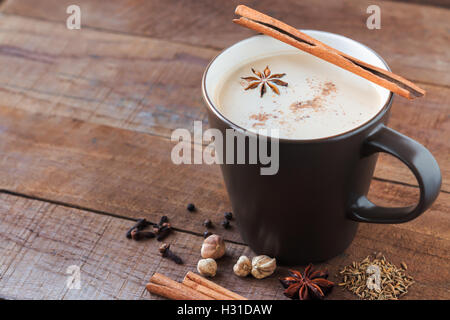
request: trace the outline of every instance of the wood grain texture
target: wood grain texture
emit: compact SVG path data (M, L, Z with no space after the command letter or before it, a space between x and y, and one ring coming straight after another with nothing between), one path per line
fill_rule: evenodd
M29 0L10 0L1 5L0 34L0 209L0 298L43 299L154 299L143 287L155 270L181 281L188 270L194 271L202 241L203 219L210 218L217 227L213 230L234 243L228 243L228 254L219 264L218 283L250 298L267 299L284 299L277 277L286 274L286 267L280 267L275 275L266 280L240 279L231 275L231 267L241 254L254 255L243 243L235 226L228 231L217 226L230 207L218 167L203 165L175 166L170 159L171 144L168 139L174 128L191 128L193 120L207 122L201 99L200 81L204 68L218 50L253 34L232 24L233 11L237 1L176 0L155 1L77 1L82 9L82 31L70 31L65 28L65 8L73 2L62 0L40 0L39 5ZM340 33L365 43L379 52L397 73L418 81L428 91L427 98L412 102L397 98L394 103L390 126L424 144L436 156L443 173L443 191L436 202L423 216L406 224L388 225L361 224L354 242L344 253L323 264L330 269L332 280L340 280L335 276L341 267L376 251L383 251L397 266L404 260L416 281L406 299L450 299L450 233L448 228L450 207L449 116L450 77L447 71L450 67L448 28L449 10L435 7L381 1L283 1L274 6L273 1L264 0L247 4L302 28L319 29ZM369 197L378 204L396 206L416 203L418 196L417 183L402 163L382 155L378 164ZM162 214L168 215L177 231L167 239L186 262L181 267L160 257L156 250L159 243L153 240L139 243L126 239L124 234L135 218L144 217L157 222ZM382 9L382 30L372 31L365 27L366 9L369 4L379 4ZM68 290L65 285L68 265L80 265L82 273L82 290ZM351 294L336 287L330 299L355 298ZM200 210L190 214L185 208L187 202L194 202ZM388 180L411 185L407 186L382 180ZM431 47L422 44L433 42Z
M431 152L438 162L443 177L442 190L450 192L450 111L449 107L450 103L450 88L442 88L426 85L422 85L427 91L427 96L415 101L405 101L399 97L395 97L391 111L391 116L388 125L392 128L424 145ZM382 154L378 162L374 175L379 178L417 185L417 181L408 168L398 160L388 155Z
M72 119L29 113L12 108L0 107L0 128L2 136L0 144L0 188L27 195L133 218L146 217L151 221L158 222L161 215L168 215L175 227L201 234L205 230L201 223L209 217L220 231L219 225L225 211L229 211L230 207L218 165L176 165L172 163L170 156L172 145L166 139L127 130L92 124ZM390 201L391 205L415 203L418 199L417 188L382 182L373 179L371 193L380 200ZM417 224L418 228L431 228L444 234L448 224L449 203L439 199L433 206L436 217L427 212L424 216L431 218ZM228 240L241 241L237 228L222 231ZM185 205L193 201L199 210L193 214L187 211ZM193 150L198 152L199 146L195 145ZM414 221L401 227L411 225Z
M450 21L450 11L443 8L396 2L365 0L361 1L343 0L320 1L308 0L299 1L293 0L280 1L275 4L273 0L248 0L245 4L275 17L301 29L312 29L323 30L341 34L362 42L379 52L391 66L394 72L411 79L434 83L450 85L450 76L446 70L450 69L450 57L447 48L449 44L447 20ZM76 3L82 8L82 25L98 28L180 42L221 49L254 33L232 24L231 20L234 16L234 8L242 1L234 0L209 1L205 0L142 0L126 1L116 0L108 1L80 0ZM65 12L66 7L73 2L69 0L41 0L37 6L33 0L10 0L3 7L3 12L60 22L63 26L68 16ZM368 30L365 22L370 15L366 13L367 6L376 4L380 6L382 15L382 30ZM432 46L423 44L433 42Z
M30 111L70 117L82 120L166 136L170 136L172 129L191 126L193 120L203 120L205 116L200 91L200 79L205 67L216 51L137 37L120 35L89 30L75 31L66 29L63 25L15 17L3 16L0 22L0 62L3 66L0 71L0 97L2 104Z
M0 193L0 298L12 299L156 299L160 297L151 295L143 288L153 272L159 272L178 281L182 280L187 271L195 271L202 241L201 237L179 232L172 235L167 239L172 245L173 250L184 259L185 265L177 265L166 259L161 258L157 250L159 243L154 240L136 242L125 238L125 232L132 222L127 220L107 216ZM329 270L331 281L339 281L338 271L345 265L362 258L376 250L382 250L390 260L399 265L403 260L408 264L408 272L417 280L404 299L450 299L450 277L448 268L442 268L450 262L450 240L422 234L418 232L401 230L396 226L362 225L355 240L346 252L322 265ZM279 267L274 275L263 280L248 278L242 279L232 275L232 266L239 256L244 254L251 257L253 253L245 246L227 242L227 255L218 261L219 269L215 282L251 299L285 299L277 277L286 275L286 267ZM69 275L66 271L70 265L80 266L81 275L81 289L67 289L66 282ZM329 299L355 299L353 295L338 287L330 294Z
M447 0L391 0L389 1L401 2L410 3L414 3L422 5L431 5L446 8L450 8L450 2Z
M2 136L0 142L0 189L8 190L47 199L130 217L146 217L157 223L162 215L168 215L176 227L203 233L202 223L206 216L211 218L218 227L223 218L223 212L231 210L224 190L219 168L205 165L176 165L171 162L170 154L173 145L166 139L136 132L83 122L75 119L37 114L31 114L11 108L0 107L0 125ZM187 211L185 206L191 201L199 208L195 214ZM237 240L237 233L233 228L225 233L232 239Z
M200 86L202 73L208 62L218 51L203 49L156 40L89 30L73 31L57 24L16 17L4 16L0 22L0 62L3 66L0 71L0 99L3 105L36 113L68 117L79 120L168 137L174 129L182 127L192 131L193 121L200 120L207 124L206 115L202 101ZM436 156L444 175L443 190L450 191L450 164L448 156L450 150L450 123L448 108L450 88L423 84L428 93L425 98L412 102L397 96L394 102L390 126L425 145ZM376 172L376 177L417 185L415 179L403 165L391 157L382 157Z

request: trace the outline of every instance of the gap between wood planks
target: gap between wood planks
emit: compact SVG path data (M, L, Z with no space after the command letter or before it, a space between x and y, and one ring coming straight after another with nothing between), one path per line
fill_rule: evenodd
M417 185L412 184L404 182L390 180L388 179L376 177L371 178L374 180L376 180L382 182L392 183L394 184L406 186L408 187L419 188L419 186ZM450 191L444 190L441 189L440 192L448 194L450 194Z
M386 182L418 188L418 186L416 185L402 182L393 180L374 177L375 180L377 180ZM149 135L163 138L169 140L170 138L166 136L161 134L148 132L144 132L139 130L133 130L125 128L121 128L123 129L141 133L149 134ZM97 29L104 33L106 32L115 34L113 33L115 32L108 31L104 29L92 27L86 27L92 29ZM56 24L56 22L51 21L44 19L34 18L30 18L28 19L33 19L45 21L47 23ZM148 37L140 35L132 35L124 33L128 36L136 37L141 38L154 38L152 37ZM445 193L450 193L450 192L445 190L440 190ZM18 15L11 14L7 14L12 16L16 16ZM165 40L169 43L172 42L177 42L175 41L169 41ZM207 143L202 143L202 145L207 145ZM439 87L439 85L434 85L433 83L433 86L435 86ZM190 46L197 47L196 45L192 45ZM440 86L443 87L449 87L447 86ZM419 80L418 83L422 83ZM112 128L117 128L113 126L112 126Z
M9 194L21 197L43 201L50 203L52 203L70 208L80 209L101 215L107 215L128 221L135 221L135 219L115 214L110 212L98 210L94 210L87 208L83 208L83 207L66 203L55 201L45 199L18 193L13 192L6 190L0 190L0 194L2 192L6 194ZM411 184L394 181L389 180L380 178L373 178L376 180L402 185L418 188L417 186ZM199 236L200 234L195 232L179 229L175 229L179 232ZM148 134L168 139L168 137L162 136L158 134L154 134L147 132L143 132ZM151 38L149 37L128 34L124 33L128 36L147 38ZM229 242L244 245L246 244L236 241L227 241ZM169 42L173 42L175 43L180 41L167 41ZM399 246L396 242L393 246ZM370 249L368 245L364 248ZM97 30L105 31L97 28ZM90 29L96 29L95 27ZM448 194L449 192L444 191ZM129 131L134 131L133 129Z
M125 220L132 221L137 221L139 218L133 218L110 212L91 208L86 207L61 201L55 200L29 195L22 193L4 189L0 189L0 193L7 194L28 199L32 200L36 200L53 204L65 207L70 208L81 210L95 214L103 215ZM418 186L402 182L392 181L386 179L378 178L374 177L373 179L378 181L400 185L408 187L418 188ZM179 228L173 227L173 231L189 234L196 236L203 237L201 233L196 232ZM235 244L247 246L247 244L243 242L226 239L225 241ZM443 193L450 194L450 192L442 190ZM155 221L149 221L153 223L158 223Z
M139 218L134 218L121 215L110 212L95 209L64 202L25 194L18 192L2 189L0 189L0 193L7 194L28 199L41 201L65 207L70 208L81 210L95 214L105 215L120 219L131 221L137 221ZM179 232L190 234L196 236L203 237L203 235L197 232L192 231L174 227L173 228L174 231ZM418 186L411 185L406 183L398 182L393 182L385 179L377 178L372 178L379 181L402 185L410 187L418 188ZM235 244L248 246L243 242L231 240L226 239L225 241ZM445 191L441 191L441 192L449 194L450 192ZM158 223L155 221L149 221L153 223Z
M115 218L131 221L137 221L139 218L134 218L121 215L105 211L89 208L56 200L53 200L35 196L33 196L21 193L3 189L0 189L0 193L6 194L18 197L20 197L32 200L36 200L74 209L81 210L95 214L97 214L114 217ZM172 226L173 231L189 234L196 236L202 237L204 236L200 233L188 230L177 228ZM226 239L224 241L235 244L247 246L247 243ZM156 221L148 221L154 223L159 223Z
M142 287L142 279L147 279L155 270L164 271L181 280L186 268L163 262L157 253L157 242L149 242L146 247L122 238L128 223L124 220L92 214L80 210L67 208L38 201L7 195L1 195L6 207L12 217L5 220L4 234L8 242L13 241L19 258L9 259L11 272L6 273L0 284L2 295L9 298L19 298L26 294L41 298L60 297L65 291L58 291L61 287L55 286L57 280L63 284L65 280L64 271L67 264L83 264L82 270L87 276L88 289L82 294L84 298L93 298L101 296L111 298L125 297L144 298L136 289ZM331 274L339 278L337 271L343 266L372 252L381 250L397 264L404 260L408 262L409 269L416 275L417 285L412 288L409 298L441 298L448 295L447 285L448 272L441 269L443 261L448 261L448 240L425 234L416 234L412 231L399 234L391 227L363 224L356 240L345 253L324 263ZM218 277L220 284L232 289L239 288L243 290L242 294L269 289L273 292L265 297L271 298L282 293L276 275L265 282L254 280L243 287L239 286L240 280L223 274ZM202 239L185 234L177 234L173 240L185 257L188 268L195 268ZM252 254L248 247L230 244L230 255L221 264L224 270L231 270L232 264L238 256ZM336 290L331 298L352 298L346 291ZM286 267L280 267L278 275L286 273ZM67 298L81 298L79 292ZM129 256L123 256L123 250L130 250ZM79 248L74 254L72 248ZM194 244L185 239L195 240ZM126 287L127 294L121 291ZM34 288L45 289L40 292ZM62 227L55 229L55 224ZM85 227L77 229L81 224ZM20 284L24 281L25 287Z

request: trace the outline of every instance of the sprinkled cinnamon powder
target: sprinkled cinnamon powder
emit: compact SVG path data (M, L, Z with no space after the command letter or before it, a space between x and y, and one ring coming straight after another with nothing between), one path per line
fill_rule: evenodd
M323 85L322 90L322 94L323 96L327 96L331 94L331 93L335 93L337 91L336 88L335 84L331 82L327 82Z
M257 122L259 123L255 123L251 126L254 128L258 126L264 126L265 124L266 123Z
M264 113L253 114L248 118L255 120L262 122L263 122L269 119L272 115L264 112Z
M316 111L320 108L322 107L322 97L318 96L317 95L314 99L305 101L300 101L292 103L289 108L293 111L295 112L301 109L306 108L311 108L315 110Z
M264 112L263 113L259 113L250 115L249 117L252 121L253 120L259 121L255 123L251 126L254 128L258 126L262 126L266 125L266 121L270 119L270 118L274 118L275 120L279 116Z
M311 108L315 111L319 111L323 106L324 102L324 98L337 91L335 84L331 82L327 82L319 85L318 86L314 85L311 79L308 79L307 81L311 88L316 91L320 91L314 98L309 100L303 101L298 101L291 104L289 108L295 112L301 109L307 108Z

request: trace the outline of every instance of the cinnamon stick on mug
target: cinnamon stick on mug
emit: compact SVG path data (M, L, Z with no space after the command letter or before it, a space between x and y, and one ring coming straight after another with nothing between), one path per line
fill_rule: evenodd
M351 72L406 98L412 99L426 95L424 90L413 83L402 77L393 73L369 64L335 49L301 32L295 28L269 16L243 5L236 6L235 14L242 16L238 19L234 19L233 22L240 25L272 37L313 55Z

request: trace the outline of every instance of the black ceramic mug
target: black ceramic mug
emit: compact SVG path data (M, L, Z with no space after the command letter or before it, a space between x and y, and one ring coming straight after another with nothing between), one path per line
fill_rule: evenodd
M260 164L221 164L224 180L242 238L257 254L267 254L286 264L302 264L326 260L344 251L354 238L359 222L376 223L401 223L409 221L417 217L429 208L439 194L441 179L440 170L436 161L428 150L420 144L386 126L394 96L386 90L384 104L377 115L367 122L354 129L332 137L308 140L279 139L279 171L273 175L261 175ZM282 52L296 49L265 36L256 36L240 42L223 51L209 65L204 74L202 85L203 95L208 112L210 127L220 130L225 137L225 129L233 129L239 134L248 135L246 129L238 126L223 116L215 105L215 99L222 74L238 61L256 59L261 52ZM381 207L369 201L366 196L368 192L379 152L385 152L401 160L414 173L420 188L420 197L417 206L395 208ZM390 70L383 59L366 46L345 37L320 31L303 31L319 40L339 50L379 67ZM246 155L250 151L246 143ZM224 147L219 153L227 153Z

